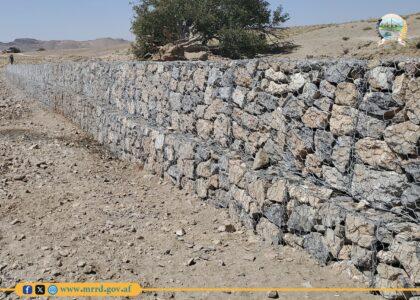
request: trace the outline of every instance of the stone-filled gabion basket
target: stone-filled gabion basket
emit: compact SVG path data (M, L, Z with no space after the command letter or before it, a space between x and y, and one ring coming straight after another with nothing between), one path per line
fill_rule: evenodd
M6 73L8 80L47 107L63 114L90 134L119 157L143 164L151 171L171 179L174 184L218 206L229 209L231 215L258 233L269 243L303 247L322 264L333 264L339 269L351 270L353 275L375 287L420 287L420 160L419 156L420 120L420 61L415 59L374 62L351 60L304 60L258 59L226 62L138 62L112 63L98 62L8 66ZM387 298L412 297L413 293L382 293Z

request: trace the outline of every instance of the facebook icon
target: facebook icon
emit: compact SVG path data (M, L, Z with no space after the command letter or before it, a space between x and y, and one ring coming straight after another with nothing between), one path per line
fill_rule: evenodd
M27 285L23 286L23 294L29 295L27 294L32 294L33 290L32 286L30 285Z

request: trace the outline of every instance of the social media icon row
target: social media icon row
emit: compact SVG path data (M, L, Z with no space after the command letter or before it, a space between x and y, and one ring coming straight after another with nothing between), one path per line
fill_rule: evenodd
M44 295L45 293L45 285L36 285L35 288L35 294L38 295ZM23 294L29 295L34 293L34 291L33 286L29 285L25 285L23 288Z
M35 290L33 290L33 286L29 285L25 285L24 287L23 285L23 294L28 295L30 295L34 293L34 291L36 295L45 295L46 291L46 286L44 285L35 285ZM52 295L54 295L58 292L58 288L54 285L52 285L48 287L48 293Z

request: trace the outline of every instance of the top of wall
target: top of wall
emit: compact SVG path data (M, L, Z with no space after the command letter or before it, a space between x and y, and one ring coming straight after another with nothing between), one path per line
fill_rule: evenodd
M331 58L319 59L295 59L272 57L265 57L263 58L232 60L212 61L115 61L110 62L101 60L93 59L83 62L75 62L71 61L61 62L45 63L45 65L63 65L82 64L86 65L94 63L113 65L129 64L133 64L133 66L150 65L166 65L201 66L221 66L230 67L251 64L266 64L268 65L275 64L283 66L302 68L307 68L313 66L338 64L341 63L351 65L358 65L372 68L380 65L385 66L390 66L405 62L416 63L416 64L420 63L420 58L406 57L400 57L391 59L377 60L345 59L335 59Z

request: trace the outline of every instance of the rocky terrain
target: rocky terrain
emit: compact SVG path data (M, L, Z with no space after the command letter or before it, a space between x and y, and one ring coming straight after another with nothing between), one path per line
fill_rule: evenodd
M15 47L19 48L22 52L33 52L38 51L42 49L42 51L50 50L91 49L91 50L98 49L106 49L123 45L124 46L128 46L130 42L122 39L102 38L93 40L85 41L62 40L58 40L44 41L35 39L27 38L19 38L11 42L5 43L0 43L0 52L10 47Z
M286 246L279 247L269 246L252 232L229 219L226 213L174 187L170 182L148 174L137 165L116 159L60 115L45 111L32 99L25 100L20 94L7 88L1 72L0 83L0 215L0 283L2 287L11 287L19 281L101 281L136 281L145 286L160 287L211 287L222 286L275 287L363 287L361 273L354 269L354 274L341 263L322 268L303 251ZM144 295L141 299L221 299L260 299L277 294L172 294ZM352 293L306 294L281 294L281 299L311 298L376 299L373 295Z
M418 13L403 17L407 20L408 30L408 35L407 46L403 47L394 43L382 46L377 46L380 39L376 27L377 19L365 20L350 22L339 24L331 24L308 26L302 26L286 28L284 33L286 40L290 40L294 45L288 52L277 55L281 57L300 58L341 58L376 59L383 59L401 57L420 57L420 50L419 46L420 38L420 14Z

